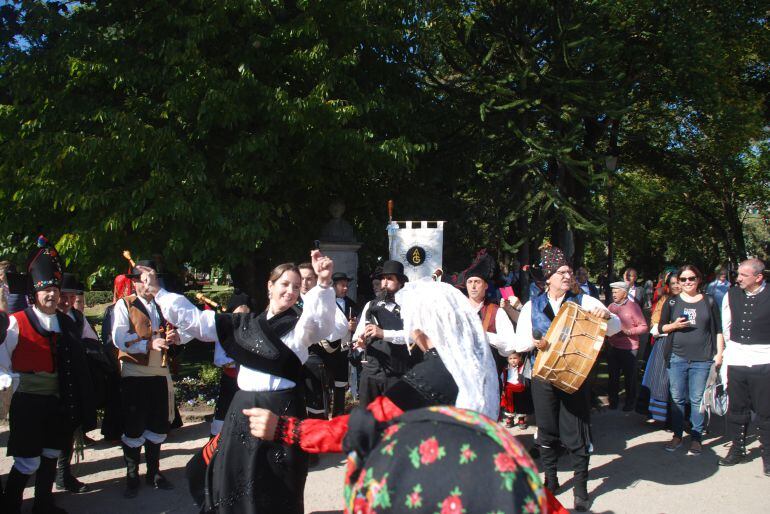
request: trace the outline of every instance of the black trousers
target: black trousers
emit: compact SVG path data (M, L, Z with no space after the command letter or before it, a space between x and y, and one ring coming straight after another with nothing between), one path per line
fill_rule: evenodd
M636 395L637 369L637 356L632 353L632 350L620 349L610 346L607 350L607 359L609 371L608 390L609 401L610 405L617 405L619 399L620 381L620 375L623 373L626 396L625 401L626 405L633 405Z
M328 373L322 357L315 353L311 352L303 368L306 399L307 408L309 417L321 419L325 418L328 414L324 399L325 393L325 389L328 385Z
M237 379L226 374L223 369L220 379L219 390L215 406L214 419L219 420L224 420L230 404L235 394L238 390Z
M770 364L751 366L728 366L728 385L727 389L728 399L728 412L726 418L728 436L735 441L740 439L743 429L750 422L752 410L757 414L757 424L759 431L760 441L764 447L770 449Z
M588 380L574 393L570 394L562 391L543 379L536 377L532 381L531 389L537 426L537 443L542 446L554 449L560 442L568 451L581 455L587 455L590 442L590 384Z
M70 440L72 429L64 409L64 405L58 397L51 395L43 395L20 392L16 392L12 397L9 414L10 433L8 441L7 452L9 456L22 457L40 457L43 449L65 450Z
M341 348L334 352L322 354L323 356L325 365L331 376L333 389L333 416L338 416L344 414L345 393L348 386L349 375L348 350L342 350Z
M365 407L376 398L381 395L404 375L400 373L390 372L384 368L376 361L372 360L363 364L360 378L359 389L359 405Z
M157 434L167 434L170 426L169 419L168 383L165 376L151 376L147 377L122 377L121 382L121 399L123 408L124 430L125 435L130 438L140 438L146 429Z

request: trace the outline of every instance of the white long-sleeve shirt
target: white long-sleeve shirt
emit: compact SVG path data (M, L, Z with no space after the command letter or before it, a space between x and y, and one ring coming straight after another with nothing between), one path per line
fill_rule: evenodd
M487 337L491 346L497 350L499 354L506 357L515 351L516 335L512 321L504 309L498 307L495 317L495 325L496 333L486 332ZM479 313L485 304L482 303L475 306L471 302L471 306L476 308Z
M532 306L530 300L522 308L517 325L515 343L513 351L520 352L525 352L530 351L535 348L532 332ZM591 310L598 307L610 314L610 318L607 321L607 327L606 336L610 336L620 331L621 327L620 319L616 315L611 313L600 301L588 295L583 295L580 304L584 309ZM554 313L557 314L567 295L565 295L558 299L553 299L549 296L548 301Z
M113 342L117 348L126 353L147 353L148 340L147 339L132 343L129 347L125 344L129 341L133 341L138 337L136 333L130 333L131 325L125 301L121 300L117 301L113 310L112 333ZM147 313L151 322L152 330L157 331L160 326L160 319L155 302L146 300L138 295L137 300L141 302Z
M12 371L12 362L11 358L15 349L18 344L19 330L19 326L15 316L11 315L9 318L9 324L5 341L0 343L0 370L4 370L8 372ZM61 331L56 314L46 314L42 312L34 305L32 311L43 329L50 332L60 333Z
M19 380L19 375L12 370L12 356L16 347L18 346L19 326L14 315L10 315L5 341L0 341L0 390L4 390L8 387L13 387L14 391L18 386ZM61 331L56 314L46 314L42 312L34 305L32 311L42 328L50 332L60 333Z
M722 327L722 333L725 340L725 350L723 356L723 363L726 366L732 365L739 366L748 366L770 364L770 345L752 344L748 345L739 343L731 340L731 311L729 303L729 294L725 294L722 301L722 309L721 313ZM767 285L764 281L761 286L753 293L745 293L749 296L753 296L762 292Z
M403 330L387 330L383 329L383 340L390 343L397 344L407 344L408 340ZM358 340L362 335L366 325L366 320L372 301L369 301L365 306L361 314L355 331L352 338L353 341ZM385 308L392 313L397 306L397 304L390 302L386 302Z
M293 329L281 337L282 342L295 353L303 364L308 358L308 347L333 333L335 329L335 311L339 310L336 305L334 291L331 287L316 286L303 297L303 312ZM216 329L216 315L214 311L200 311L183 296L165 291L161 289L156 296L155 300L167 321L176 326L180 334L203 341L214 342L219 341ZM241 390L254 392L275 391L293 388L297 384L293 381L241 365L238 374L238 385ZM273 316L268 310L268 319Z
M126 342L133 341L138 337L136 333L130 333L131 325L125 300L120 300L114 305L113 314L112 335L114 344L123 352L133 354L148 353L148 362L146 366L139 365L129 362L121 361L121 373L122 377L139 376L170 376L168 368L162 366L162 351L148 350L149 340L134 341L129 347ZM146 301L142 296L137 296L148 314L153 332L157 331L160 327L161 319L159 313L159 307L154 300ZM185 344L192 339L185 334L180 332L180 343Z

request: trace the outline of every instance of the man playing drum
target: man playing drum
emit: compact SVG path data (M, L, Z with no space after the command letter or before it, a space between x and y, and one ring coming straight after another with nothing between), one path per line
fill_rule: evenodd
M557 475L557 464L559 452L559 443L571 454L574 473L574 510L584 512L591 506L587 490L590 440L590 381L586 381L575 393L570 394L556 388L550 382L535 376L532 381L532 394L537 426L537 442L540 447L546 487L555 493L559 487ZM550 245L542 248L540 267L542 278L546 283L545 294L540 295L525 304L520 314L517 327L515 350L521 352L536 349L540 351L546 350L548 344L544 338L554 318L565 301L575 302L592 314L607 320L607 336L620 331L620 321L600 301L583 293L575 294L571 292L573 272L561 250Z

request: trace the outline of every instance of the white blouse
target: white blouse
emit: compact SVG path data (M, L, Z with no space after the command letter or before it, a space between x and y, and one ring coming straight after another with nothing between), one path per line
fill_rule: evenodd
M335 316L337 309L333 288L316 286L303 296L303 312L293 329L281 337L282 342L295 353L303 364L308 359L308 347L317 342L342 329L347 330L347 327L336 327ZM167 321L177 327L180 334L203 341L218 342L214 311L200 311L182 295L171 293L161 289L156 295L155 300ZM297 386L294 381L240 365L238 375L238 385L241 390L255 392L284 390ZM268 318L273 317L268 310Z

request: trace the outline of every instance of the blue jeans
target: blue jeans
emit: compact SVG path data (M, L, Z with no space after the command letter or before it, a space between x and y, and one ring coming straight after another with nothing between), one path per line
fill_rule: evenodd
M690 407L690 420L692 427L692 439L700 442L704 428L704 416L700 411L700 406L707 380L713 361L689 361L677 355L672 353L668 371L672 401L671 422L674 435L681 438L683 433L683 424L685 412L685 404L689 399Z

